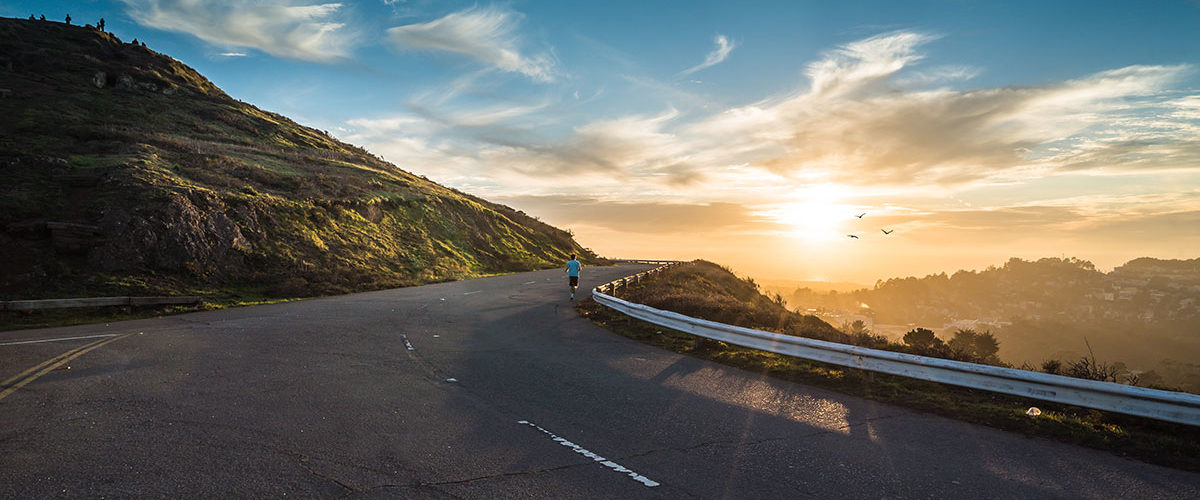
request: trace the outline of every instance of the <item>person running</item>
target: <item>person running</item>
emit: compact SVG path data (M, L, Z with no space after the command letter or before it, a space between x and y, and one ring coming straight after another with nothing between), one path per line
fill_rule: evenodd
M566 264L565 269L568 275L569 285L571 291L570 296L570 300L574 300L575 291L577 290L580 272L582 265L576 258L576 254L571 254L570 259Z

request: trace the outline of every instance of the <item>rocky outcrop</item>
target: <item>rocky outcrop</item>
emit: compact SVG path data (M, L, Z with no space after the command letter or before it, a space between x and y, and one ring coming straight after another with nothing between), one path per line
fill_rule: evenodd
M172 194L159 210L133 212L122 210L113 210L106 213L99 224L106 237L103 245L95 248L89 254L89 263L106 271L122 271L142 269L154 269L164 272L179 272L218 279L243 273L247 265L245 257L251 246L238 224L225 213L229 209L217 198L202 198L197 202L180 194Z

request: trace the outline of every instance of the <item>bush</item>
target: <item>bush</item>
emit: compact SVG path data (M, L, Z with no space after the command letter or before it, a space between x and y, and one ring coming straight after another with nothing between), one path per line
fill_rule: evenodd
M999 343L989 331L979 333L972 329L960 329L954 333L953 337L947 344L950 350L967 360L992 364L1001 364L998 357Z
M1099 362L1094 358L1084 357L1069 364L1063 374L1072 377L1093 380L1112 382L1117 382L1121 371L1118 367L1109 364L1105 362Z
M933 331L925 328L916 328L904 334L903 343L920 350L928 350L936 344L943 343L938 339Z

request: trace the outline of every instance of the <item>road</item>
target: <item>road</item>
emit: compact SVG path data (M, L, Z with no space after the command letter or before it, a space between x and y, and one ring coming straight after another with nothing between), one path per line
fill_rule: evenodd
M564 273L556 270L109 324L0 333L0 378L25 382L0 400L0 496L11 498L170 496L369 498L916 498L1200 498L1200 475L1154 466L1079 447L1035 439L783 381L649 347L611 333L580 318L567 299ZM650 266L586 268L580 288L588 288Z

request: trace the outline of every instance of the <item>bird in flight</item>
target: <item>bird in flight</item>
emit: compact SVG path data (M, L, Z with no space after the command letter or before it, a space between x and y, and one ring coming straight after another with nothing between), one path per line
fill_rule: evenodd
M858 239L860 238L856 235L851 234L846 236L850 237L848 238Z
M881 229L882 232L886 235L890 234L895 231L893 230L891 230Z
M860 219L865 216L866 213L865 212L857 215L856 214L856 218L860 218Z

